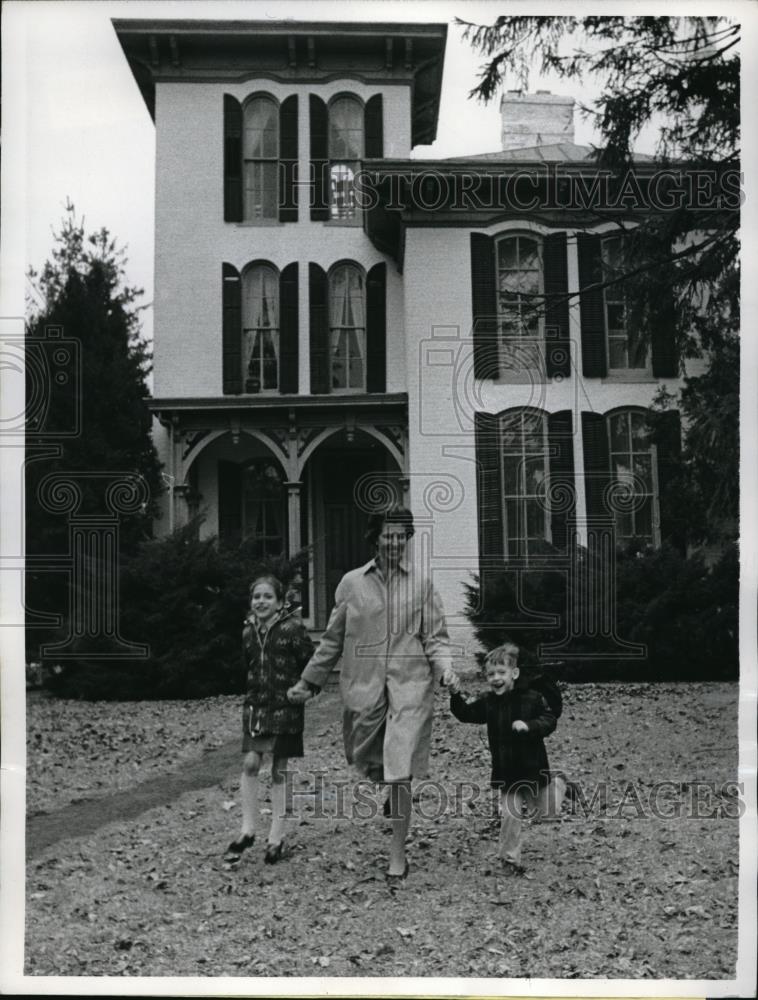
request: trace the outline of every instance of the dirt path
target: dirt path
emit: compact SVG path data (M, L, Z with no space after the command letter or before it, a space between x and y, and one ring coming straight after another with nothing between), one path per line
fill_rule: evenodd
M135 786L116 793L83 799L59 809L29 816L26 823L26 859L33 858L49 847L61 841L88 836L107 824L116 821L127 822L153 808L171 803L187 792L213 787L222 783L240 768L240 739L235 739L216 749L208 751L179 770L147 780ZM321 725L333 709L333 701L339 697L336 691L327 694L311 707L309 721L314 725Z

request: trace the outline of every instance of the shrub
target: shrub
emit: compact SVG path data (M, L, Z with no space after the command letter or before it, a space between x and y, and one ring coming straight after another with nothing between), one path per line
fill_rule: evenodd
M569 590L565 571L543 568L530 570L489 572L482 588L479 578L467 586L467 615L479 640L487 650L509 639L523 647L527 662L560 660L559 676L565 680L725 680L738 678L738 561L736 544L728 547L710 568L699 553L686 558L675 549L666 545L656 551L629 550L618 554L615 577L616 637L596 635L586 625L567 641L570 602L580 602L582 593L591 596L593 614L601 611L590 576L597 571L586 550L578 550L573 589ZM618 641L643 644L646 648L643 658L627 658L621 654Z
M219 547L215 538L199 540L196 521L165 539L143 543L135 556L125 561L120 572L120 631L125 641L146 643L150 649L147 658L117 661L87 656L87 647L81 643L82 658L65 663L63 672L52 677L50 687L58 695L91 699L195 698L243 691L245 673L241 653L241 629L248 606L248 586L253 576L260 572L272 572L288 584L297 572L304 572L306 553L302 552L291 560L281 557L262 560L255 555L251 542L234 549ZM102 652L102 640L98 638L97 651Z

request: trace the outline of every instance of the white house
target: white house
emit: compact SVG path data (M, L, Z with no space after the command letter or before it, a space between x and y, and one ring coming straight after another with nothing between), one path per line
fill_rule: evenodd
M584 541L587 517L612 513L617 537L662 541L658 494L668 463L645 436L644 415L661 384L679 387L670 309L664 306L647 350L641 350L627 320L623 294L602 280L619 251L618 225L585 204L597 176L588 151L573 142L573 100L545 93L503 96L501 150L488 155L435 161L410 159L412 147L434 141L438 116L446 37L445 24L116 20L115 30L156 125L154 412L161 426L160 453L174 485L167 499L166 531L205 509L202 531L228 542L251 536L264 554L310 547L313 561L305 614L313 628L323 627L340 574L369 557L362 534L367 511L392 497L403 498L417 517L416 554L428 561L443 599L455 642L469 644L463 588L482 560L523 560L547 541L559 552L574 529ZM621 510L604 511L614 481L633 495ZM679 446L678 415L670 414L672 452ZM642 159L635 165L642 183L650 167Z

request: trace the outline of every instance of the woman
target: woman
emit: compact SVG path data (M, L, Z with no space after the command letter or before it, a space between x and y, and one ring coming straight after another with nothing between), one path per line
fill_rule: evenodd
M304 702L324 685L330 671L342 656L340 684L343 702L343 730L346 758L361 775L390 785L390 813L393 825L388 876L390 882L407 877L405 847L411 816L411 779L428 756L435 679L446 685L456 684L442 604L429 576L404 558L408 540L414 533L412 513L405 508L396 507L370 517L366 537L376 548L376 558L342 577L335 594L335 605L318 648L288 695L293 702Z

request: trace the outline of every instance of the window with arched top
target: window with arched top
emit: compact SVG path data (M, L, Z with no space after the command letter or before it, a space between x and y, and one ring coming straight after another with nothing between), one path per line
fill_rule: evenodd
M269 460L258 459L245 466L242 475L242 537L251 541L254 547L253 554L259 558L279 555L284 552L286 528L286 492L282 473L277 463Z
M357 98L349 96L335 98L329 105L329 125L328 138L330 193L330 217L337 220L352 219L356 216L355 177L364 154L364 106Z
M255 264L244 271L242 281L242 378L244 393L276 392L279 388L279 348L280 344L279 307L279 274L273 266L268 264Z
M272 219L278 218L279 202L278 190L279 154L279 105L272 97L258 96L247 101L243 108L243 216L245 220Z
M335 266L329 273L329 383L331 391L366 391L366 285L364 271L356 264L346 263Z

